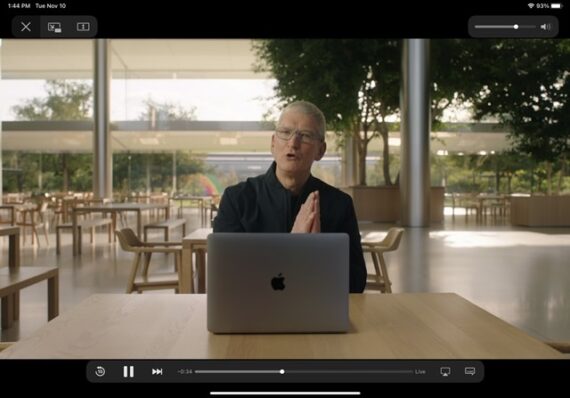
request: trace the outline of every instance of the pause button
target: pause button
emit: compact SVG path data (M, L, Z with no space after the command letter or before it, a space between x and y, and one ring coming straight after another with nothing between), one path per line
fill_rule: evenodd
M134 376L134 366L123 366L123 377L126 378L133 378Z

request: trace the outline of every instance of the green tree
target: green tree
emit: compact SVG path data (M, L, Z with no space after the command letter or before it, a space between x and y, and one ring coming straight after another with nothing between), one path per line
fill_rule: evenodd
M32 190L39 186L37 174L42 172L44 182L41 188L45 190L60 190L67 191L71 188L75 190L89 190L92 179L92 154L70 154L65 152L56 155L48 154L23 154L19 156L27 161L19 163L27 166L22 169L23 175L19 176L21 182L17 184L19 190ZM18 120L35 121L45 121L52 120L65 121L90 120L92 112L92 90L90 84L73 81L47 80L45 86L46 97L34 98L25 101L20 105L15 105L12 109ZM39 156L42 160L40 168ZM9 191L12 186L7 186Z
M568 69L570 62L570 52L567 40L560 41L550 40L518 40L487 40L487 46L478 58L476 66L486 77L482 90L474 99L475 114L477 118L492 116L511 128L509 136L518 152L530 155L536 162L545 162L547 186L547 193L551 194L552 163L565 158L569 151L570 129L570 104L568 100L570 92L570 73Z
M486 79L485 72L474 67L478 62L479 57L485 52L486 46L485 41L468 39L439 39L430 41L431 116L432 122L432 131L441 127L444 111L451 108L467 104L479 93Z
M16 105L12 108L18 120L36 121L47 120L61 120L65 121L76 120L88 120L91 118L92 102L92 90L90 84L82 83L73 81L47 80L45 86L46 98L34 98L27 100L21 105Z
M168 102L158 102L149 97L143 102L148 110L139 115L139 120L149 120L157 122L172 121L196 120L196 107L192 106L189 108L185 108L179 104L176 104Z
M315 103L324 113L330 126L339 136L341 145L348 139L354 139L358 152L358 183L366 186L366 155L369 142L376 136L381 136L384 144L384 159L383 168L386 184L392 185L389 169L388 129L385 117L397 113L399 105L400 71L400 59L399 40L319 39L272 39L257 41L254 46L258 59L258 70L270 71L277 80L275 90L277 98L285 103L296 100L306 100Z
M271 72L277 80L275 90L277 98L284 102L300 99L312 101L322 109L331 127L340 133L340 145L344 145L349 138L355 140L358 150L359 183L365 186L366 176L365 161L368 145L373 138L380 136L383 143L382 166L383 181L387 185L392 185L388 139L388 127L386 117L399 114L401 67L401 43L397 40L365 40L361 39L343 40L308 40L298 39L286 40L275 39L258 41L254 46L258 59L258 69ZM481 53L482 42L471 40L431 40L431 102L432 127L436 127L447 108L463 104L481 90L483 77L475 74L472 65Z

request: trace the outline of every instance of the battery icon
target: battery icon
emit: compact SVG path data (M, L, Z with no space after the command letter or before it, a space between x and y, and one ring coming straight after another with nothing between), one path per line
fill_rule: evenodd
M550 9L560 9L562 8L562 4L560 3L551 3L550 7L552 8Z

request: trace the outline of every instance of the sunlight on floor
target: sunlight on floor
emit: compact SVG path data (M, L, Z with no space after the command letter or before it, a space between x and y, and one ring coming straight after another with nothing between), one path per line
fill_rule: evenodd
M429 233L430 238L438 240L442 240L446 247L461 248L473 248L477 247L481 248L500 247L525 246L557 247L570 245L570 234L550 234L534 232L520 231L433 231Z

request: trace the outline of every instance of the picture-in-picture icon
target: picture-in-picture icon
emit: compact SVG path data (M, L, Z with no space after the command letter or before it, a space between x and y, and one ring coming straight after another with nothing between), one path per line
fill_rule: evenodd
M61 23L59 22L48 22L47 25L48 31L56 33L62 33Z

